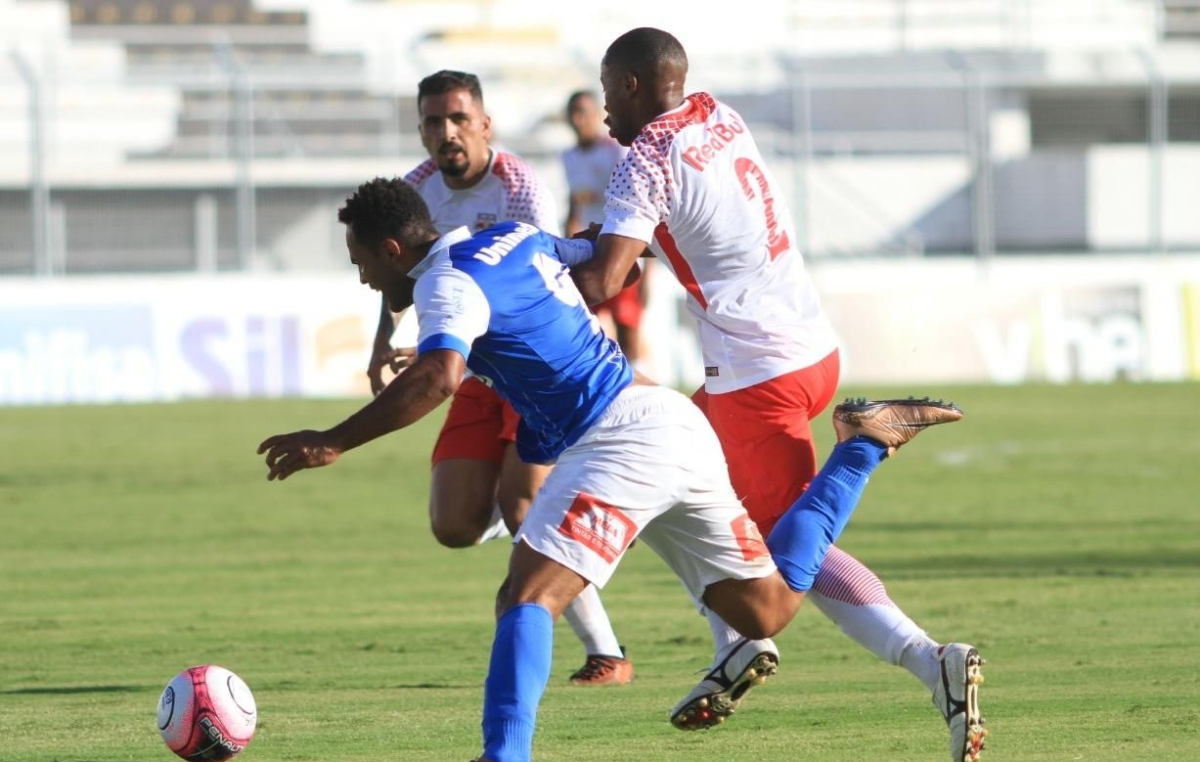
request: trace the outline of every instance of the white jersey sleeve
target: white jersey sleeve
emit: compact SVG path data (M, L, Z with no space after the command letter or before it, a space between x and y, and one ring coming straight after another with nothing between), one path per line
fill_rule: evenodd
M419 324L418 353L440 349L451 349L468 359L471 346L475 339L487 332L491 313L490 305L480 286L468 275L452 266L448 258L443 258L419 278L414 288L414 305Z
M659 224L667 221L671 212L671 179L664 169L665 164L661 144L649 141L636 143L615 170L606 189L605 219L601 232L619 235L650 243Z

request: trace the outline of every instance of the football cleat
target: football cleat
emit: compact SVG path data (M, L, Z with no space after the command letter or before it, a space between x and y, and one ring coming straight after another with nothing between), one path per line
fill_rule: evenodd
M937 657L940 667L940 678L933 691L933 704L941 713L948 725L950 733L950 762L978 762L985 747L984 740L988 734L979 706L978 688L984 681L981 668L985 661L973 646L958 643L944 645L939 648Z
M763 683L778 672L778 651L772 640L749 640L744 638L735 644L729 654L699 682L671 712L670 719L673 726L681 730L702 730L723 723L727 717L733 714L752 688Z
M602 655L588 655L584 665L570 676L570 682L575 685L584 686L619 685L628 684L633 678L633 667L631 661L624 657L625 649L621 647L622 657L617 657Z
M876 441L887 447L890 454L930 426L958 421L963 417L963 412L955 404L927 398L918 399L914 398L871 401L861 398L847 400L834 409L833 424L839 443L859 435Z

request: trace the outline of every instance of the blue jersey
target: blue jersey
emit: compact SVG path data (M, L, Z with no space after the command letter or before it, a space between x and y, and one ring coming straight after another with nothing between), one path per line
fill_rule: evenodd
M470 370L507 400L522 417L517 437L518 455L527 462L550 462L579 438L633 379L632 368L616 343L606 337L594 315L589 311L561 259L558 248L579 244L552 236L527 223L505 222L471 235L463 228L442 237L410 275L417 278L413 296L419 324L418 352L449 348L463 355Z

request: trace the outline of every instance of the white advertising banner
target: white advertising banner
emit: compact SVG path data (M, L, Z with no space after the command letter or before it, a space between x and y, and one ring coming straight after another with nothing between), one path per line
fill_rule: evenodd
M1200 377L1194 359L1198 325L1186 316L1196 313L1196 285L1200 283L1200 258L1004 258L983 266L974 262L900 262L824 265L815 274L822 300L840 334L845 355L843 380L852 383L962 382L971 383L1166 381Z
M115 402L217 397L340 396L367 393L365 365L378 314L379 299L347 272L318 277L234 276L119 277L0 281L0 403Z
M272 274L0 279L0 404L106 403L220 397L367 396L365 368L378 315L378 296L359 284L353 270L302 276ZM997 261L983 268L974 262L913 260L882 262L821 263L812 270L824 303L842 339L844 384L1092 382L1200 379L1200 258L1027 258ZM691 390L704 380L692 319L682 306L682 291L663 267L653 268L654 283L643 331L649 354L644 370L661 382ZM415 322L407 316L393 343L404 346L414 344Z

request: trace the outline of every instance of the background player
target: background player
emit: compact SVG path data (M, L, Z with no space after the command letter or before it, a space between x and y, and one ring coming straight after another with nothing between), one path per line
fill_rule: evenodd
M593 223L600 224L603 220L605 190L614 169L625 155L627 149L608 136L596 96L589 91L577 91L569 96L566 107L567 117L576 139L576 144L562 153L562 162L568 189L568 209L565 232L570 236L585 230ZM640 327L649 294L649 260L644 260L641 279L634 284L625 287L614 296L592 308L635 367L645 367L645 349Z
M741 116L705 92L684 96L688 57L679 41L662 30L639 27L611 43L600 68L610 134L631 150L614 174L607 191L606 216L591 262L571 268L589 304L615 295L647 245L672 270L689 295L688 308L698 318L705 365L705 387L695 395L725 447L733 485L765 536L815 474L816 454L809 422L827 405L835 391L839 372L836 337L805 268L788 210ZM967 644L939 645L893 603L877 576L850 555L833 548L825 558L810 597L851 638L888 662L903 666L927 687L949 727L952 762L977 760L985 737L978 702L979 653ZM770 641L748 643L711 611L707 612L717 646L713 670L672 710L672 722L682 729L707 728L734 710L757 673L773 671L778 651Z
M464 226L474 232L504 220L517 220L540 226L556 226L556 208L550 193L529 165L514 154L491 147L491 121L484 108L481 84L474 74L443 70L424 78L418 86L419 132L429 158L403 178L423 197L437 229L444 232ZM429 509L432 529L439 542L449 547L467 547L516 529L545 478L548 467L520 462L512 445L519 416L479 379L468 378L457 391L433 451ZM585 646L586 662L571 678L576 685L627 683L633 675L632 664L625 658L597 592L590 588L565 612L569 624ZM373 394L383 391L382 369L388 365L395 372L413 359L412 348L392 349L390 341L398 320L384 298L368 373Z
M471 236L464 227L440 237L420 197L401 181L376 180L360 187L338 214L347 227L347 246L362 282L382 292L395 310L415 303L420 324L419 355L411 367L362 409L328 431L307 430L267 438L257 450L266 454L269 479L283 479L300 470L332 464L346 451L421 419L448 397L461 382L466 365L492 382L523 416L517 444L525 461L557 463L516 536L491 658L483 708L484 761L527 762L531 757L536 710L550 673L554 618L589 584L603 587L638 534L672 567L695 599L718 611L746 635L761 639L779 631L796 614L830 543L844 529L873 469L925 427L962 418L957 408L926 400L844 404L834 414L839 443L809 489L781 519L765 544L733 492L719 442L701 413L682 395L636 375L614 342L604 336L563 266L562 252L579 248L523 223L503 223Z

